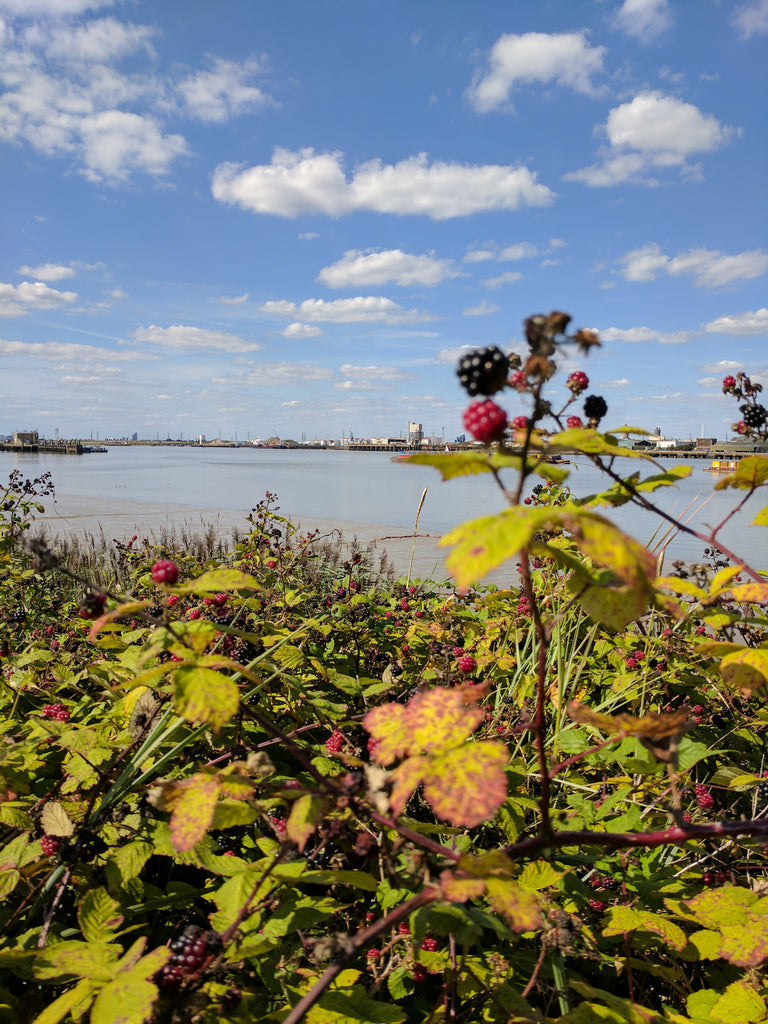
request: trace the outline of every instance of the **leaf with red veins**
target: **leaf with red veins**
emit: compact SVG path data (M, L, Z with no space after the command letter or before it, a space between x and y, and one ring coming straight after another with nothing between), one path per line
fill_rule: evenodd
M372 709L363 720L363 725L376 742L372 755L379 764L388 765L411 751L412 747L411 730L406 707L393 703Z
M390 807L393 814L397 817L404 809L413 792L423 780L425 773L429 771L432 763L429 757L414 757L408 759L398 766L392 773L393 786L390 798Z
M180 852L186 852L204 837L211 824L219 793L219 784L216 778L197 775L180 786L174 804L170 822L171 841L174 849Z
M484 712L476 706L468 706L460 690L454 689L437 688L415 695L408 704L407 711L412 739L413 749L435 754L441 754L461 744L480 724L484 717Z
M497 741L472 743L431 760L428 774L424 780L424 795L436 814L455 826L473 827L491 819L507 797L507 781L504 769L509 764L509 753L505 745Z

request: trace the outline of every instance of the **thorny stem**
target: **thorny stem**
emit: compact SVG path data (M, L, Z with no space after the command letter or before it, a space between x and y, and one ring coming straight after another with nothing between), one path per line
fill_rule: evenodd
M367 928L363 929L350 938L349 946L344 952L340 953L315 984L293 1007L290 1012L283 1020L282 1024L298 1024L350 961L359 953L361 949L394 926L404 920L417 909L439 898L439 890L432 888L423 890L409 900L395 908L384 917Z

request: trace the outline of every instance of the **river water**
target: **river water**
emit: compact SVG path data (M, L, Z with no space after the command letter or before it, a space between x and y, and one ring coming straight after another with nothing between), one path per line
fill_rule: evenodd
M407 572L413 550L413 575L442 581L448 578L437 539L462 521L502 510L505 499L490 474L462 477L444 483L435 469L391 460L389 454L339 451L127 446L110 448L106 454L69 455L0 453L0 482L15 468L30 478L50 470L56 487L56 500L45 499L46 511L39 519L51 534L95 534L123 540L135 533L152 540L164 528L181 525L196 533L211 523L221 535L230 536L233 528L247 532L246 515L268 491L277 494L280 511L303 529L340 530L345 540L374 544L377 551L386 550L398 574ZM674 487L657 490L651 497L667 511L687 519L700 529L722 522L742 492L713 490L717 475L705 471L708 463L694 461L692 476ZM768 568L768 529L749 524L765 502L758 496L723 528L722 542L760 568ZM626 505L609 513L622 529L644 543L658 543L663 532L652 514ZM607 487L597 469L577 459L570 466L569 486L580 496ZM702 560L703 544L682 534L671 539L665 559ZM489 579L501 586L515 582L514 565L501 566ZM418 531L426 536L410 539L423 489L427 488ZM677 464L677 460L664 460L665 468ZM649 464L642 476L656 471Z

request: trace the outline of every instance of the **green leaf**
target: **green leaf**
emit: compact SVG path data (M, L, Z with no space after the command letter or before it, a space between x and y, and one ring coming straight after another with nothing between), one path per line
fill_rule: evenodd
M768 506L766 506L759 511L750 525L768 526Z
M293 803L286 825L286 836L297 844L299 853L303 853L307 841L327 814L329 807L328 800L312 794L306 794Z
M82 933L88 942L109 942L124 920L118 903L102 888L89 890L78 909L78 919Z
M43 980L54 979L58 981L69 978L88 978L95 981L107 981L112 978L120 950L119 946L111 943L97 942L64 941L41 950L35 963L34 972L36 977Z
M360 973L356 971L343 971L331 984L326 992L308 1012L306 1018L308 1024L364 1024L402 1024L407 1018L407 1014L399 1007L370 999L362 985L356 983Z
M214 777L197 775L183 783L177 788L170 821L171 840L175 849L181 852L191 850L205 835L211 824L220 789L219 781Z
M239 691L235 682L229 677L212 669L193 665L182 665L173 673L174 687L174 699L179 714L190 722L198 722L210 724L216 730L226 724L237 712L239 705Z
M122 973L100 991L91 1010L90 1024L146 1024L158 995L158 989L149 979L166 963L170 956L170 950L162 946L141 958L134 966Z
M455 578L459 590L466 589L505 561L514 557L523 548L530 544L533 536L550 514L550 509L507 508L497 515L482 517L465 523L446 534L439 542L439 546L451 546L453 549L446 558L446 565Z
M84 1008L89 1002L96 989L95 983L88 979L84 979L76 985L63 993L34 1019L33 1024L60 1024L70 1013L74 1009L80 1005Z
M765 1016L766 1005L758 993L746 979L739 979L728 986L725 991L709 1011L711 1017L726 1024L753 1024L758 1021L762 1021Z
M194 580L189 581L169 589L174 593L185 595L200 595L215 592L229 592L241 589L259 591L263 589L256 578L241 570L230 568L218 568L209 571Z
M621 905L612 907L608 910L607 921L602 930L603 936L613 936L636 931L650 933L659 937L665 943L677 951L684 949L688 940L683 930L671 920L657 913L639 910Z
M630 458L637 458L653 462L652 458L644 452L620 446L611 435L602 434L595 430L587 428L575 428L562 431L552 436L549 440L548 446L550 450L567 452L578 451L590 454L600 454Z
M440 472L442 479L446 481L457 477L492 472L492 467L487 453L469 451L450 453L415 453L400 461L407 464L432 466ZM515 468L519 469L522 465L522 460L517 457Z

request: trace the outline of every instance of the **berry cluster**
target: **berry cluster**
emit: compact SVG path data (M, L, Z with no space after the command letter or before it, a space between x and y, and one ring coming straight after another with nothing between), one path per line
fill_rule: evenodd
M154 562L151 569L152 578L155 583L172 585L176 583L178 579L179 571L176 563L170 560L165 560L161 559Z
M589 421L589 426L596 426L599 422L607 413L607 404L604 399L600 396L591 395L586 398L583 409L585 415Z
M204 967L220 947L220 938L216 932L207 932L195 925L189 925L182 934L170 943L171 958L159 971L156 980L160 988L175 988L185 981L196 980Z
M470 396L481 395L492 395L505 386L510 367L509 358L495 345L486 348L475 350L460 358L456 371L462 386Z
M106 597L103 593L88 592L83 596L78 607L77 612L81 618L90 620L95 619L103 614L106 601Z
M66 707L60 703L47 704L42 707L42 717L60 722L65 722L70 718L70 713Z
M724 394L731 395L744 401L739 407L743 418L732 425L732 429L739 435L755 436L762 438L768 437L768 410L761 404L756 401L756 397L763 389L761 384L753 382L750 377L743 372L739 372L736 376L728 375L722 380L722 390Z
M580 395L589 385L589 380L586 374L581 371L575 371L569 375L566 381L566 387L576 396Z

